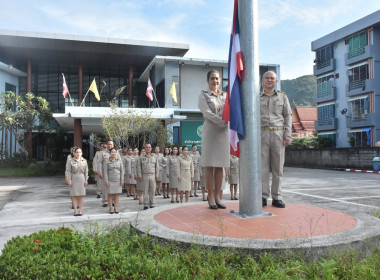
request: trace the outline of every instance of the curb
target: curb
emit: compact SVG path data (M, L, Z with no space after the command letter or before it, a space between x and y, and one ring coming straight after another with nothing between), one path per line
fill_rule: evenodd
M350 169L345 169L345 171L349 172L353 172L368 173L375 173L380 174L380 171L366 170Z

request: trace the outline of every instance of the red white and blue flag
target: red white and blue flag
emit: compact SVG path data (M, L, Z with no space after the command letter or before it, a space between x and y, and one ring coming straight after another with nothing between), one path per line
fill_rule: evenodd
M68 87L66 83L64 74L62 72L63 79L62 94L65 99L66 97L69 92Z
M152 102L153 100L153 96L152 94L153 88L149 77L146 93L146 95Z
M236 156L239 156L239 140L243 139L245 135L243 125L243 121L241 101L241 94L240 85L242 81L244 68L242 53L240 47L239 27L238 8L238 0L234 0L234 8L232 30L230 41L229 57L228 62L228 82L227 97L224 108L222 119L228 121L229 121L229 134L231 153Z

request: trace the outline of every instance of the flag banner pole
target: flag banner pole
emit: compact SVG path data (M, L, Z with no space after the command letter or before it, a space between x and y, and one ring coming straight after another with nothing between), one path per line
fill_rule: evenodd
M156 94L154 89L152 89L154 95L158 108L160 108L157 98Z
M85 98L83 98L81 103L80 106L81 107L85 99L89 92L89 88L84 97Z
M70 102L72 106L74 106L72 101L70 93L68 92Z

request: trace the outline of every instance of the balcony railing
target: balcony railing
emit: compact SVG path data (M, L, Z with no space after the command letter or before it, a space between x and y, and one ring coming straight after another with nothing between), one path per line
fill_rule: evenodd
M347 56L349 59L360 55L365 53L365 46L358 48L350 51Z
M322 61L317 63L316 66L316 67L318 70L329 66L331 65L331 59L327 59L329 60Z
M332 130L336 130L337 128L337 119L335 118L329 118L327 119L320 119L316 121L315 122L315 130L318 131Z
M357 81L349 83L348 90L349 91L360 88L363 88L364 91L365 87L365 80L359 80L361 81Z
M317 98L321 98L332 94L332 88L330 87L331 88L324 89L317 92Z

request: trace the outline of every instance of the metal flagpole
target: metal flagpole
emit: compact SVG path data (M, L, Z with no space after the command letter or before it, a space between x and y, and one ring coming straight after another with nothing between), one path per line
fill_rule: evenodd
M244 78L242 82L242 94L243 114L244 130L246 134L245 138L240 141L240 172L239 176L240 192L239 215L251 217L265 216L269 214L262 212L262 187L261 164L261 140L259 84L258 35L257 10L257 0L239 0L238 6L240 33L240 41L245 69Z
M89 91L89 88L86 93L84 98L83 98L81 103L80 106L81 107Z
M152 86L152 90L157 104L158 108L160 108L157 97L156 98L156 94Z

